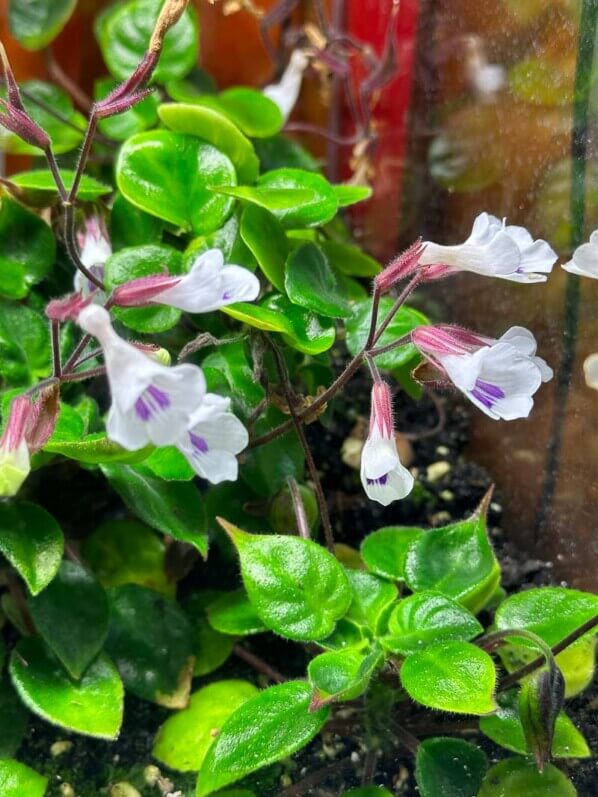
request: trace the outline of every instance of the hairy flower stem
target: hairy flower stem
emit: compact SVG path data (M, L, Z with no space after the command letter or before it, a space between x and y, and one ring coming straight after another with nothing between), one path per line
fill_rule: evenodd
M304 539L310 539L310 531L304 506L297 482L292 476L288 476L287 482L293 505L294 512L297 524L298 535Z
M370 346L375 345L379 340L397 313L401 308L405 302L421 281L421 275L417 272L398 297L392 307L387 316L377 330L373 338L370 342Z
M254 669L276 683L283 683L287 681L286 677L262 659L242 646L238 644L233 647L233 653L248 664Z
M51 323L51 342L52 348L53 370L53 376L59 378L61 377L62 368L61 365L60 338L60 327L59 322L53 320Z
M550 647L535 633L522 629L506 629L489 633L476 640L477 645L488 652L490 652L508 643L510 638L519 637L532 642L542 653L544 661L549 667L554 668L557 666L555 662L553 653Z

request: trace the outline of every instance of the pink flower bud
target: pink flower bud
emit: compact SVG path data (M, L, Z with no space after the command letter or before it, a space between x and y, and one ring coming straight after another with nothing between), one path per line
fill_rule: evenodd
M136 307L150 304L166 290L175 286L182 280L181 276L171 276L167 271L164 274L154 275L139 278L118 286L114 291L112 297L114 305L122 307Z
M34 410L26 434L26 439L30 452L34 453L42 448L53 434L60 411L60 387L56 384L41 391L34 405Z
M70 320L76 321L81 310L89 304L92 300L91 296L84 297L81 293L74 293L57 299L51 300L45 308L45 314L48 319L55 321L64 322Z
M9 130L30 145L45 150L50 146L50 138L40 126L24 111L10 105L4 100L0 98L0 107L4 108L4 113L0 112L0 124Z
M385 293L399 281L405 277L415 272L419 267L419 260L424 249L421 238L416 241L406 250L394 259L381 273L376 276L375 281L376 286L380 293Z
M30 395L24 394L14 398L10 404L9 417L3 434L0 440L0 449L4 452L13 452L19 448L26 440L26 435L29 425L35 414L35 407Z

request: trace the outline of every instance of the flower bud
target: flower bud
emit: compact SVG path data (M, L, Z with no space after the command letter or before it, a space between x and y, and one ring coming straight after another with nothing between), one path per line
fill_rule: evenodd
M29 425L35 413L34 405L30 397L24 394L13 399L10 406L9 416L2 436L0 440L0 497L10 497L15 496L30 472L29 448L26 440L26 436Z
M419 261L424 249L421 239L417 239L409 248L399 255L381 272L376 276L375 281L376 287L380 293L385 293L399 281L405 277L415 272L419 267Z
M565 684L562 674L557 666L553 665L549 669L545 669L537 673L522 685L519 697L519 711L528 750L533 754L540 772L550 760L556 720L564 702Z

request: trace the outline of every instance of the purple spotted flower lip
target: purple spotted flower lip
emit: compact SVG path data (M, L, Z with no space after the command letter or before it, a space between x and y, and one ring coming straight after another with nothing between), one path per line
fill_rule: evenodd
M410 472L401 464L397 450L392 408L392 400L389 385L382 381L376 381L372 387L370 426L368 438L363 447L361 461L361 478L364 489L370 499L377 501L385 506L408 495L413 486L414 480Z
M467 330L446 325L420 327L413 331L412 340L423 356L447 379L463 392L471 402L493 419L511 420L528 416L533 406L533 397L542 383L552 378L553 373L544 360L536 356L536 340L530 331L521 327L512 327L498 340L480 336Z

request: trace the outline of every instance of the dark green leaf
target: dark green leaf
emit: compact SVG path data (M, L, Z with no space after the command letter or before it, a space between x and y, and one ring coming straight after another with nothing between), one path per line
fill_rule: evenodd
M404 580L405 576L404 570L406 557L409 545L423 533L423 529L397 526L379 529L366 537L361 544L361 556L367 567L376 574L391 580Z
M27 766L15 760L9 759L0 759L0 792L3 797L43 797L46 793L48 782L47 778L39 774Z
M10 181L20 188L25 190L27 202L34 204L49 205L58 193L52 173L48 170L32 170L11 175ZM77 195L80 200L92 201L111 192L112 188L85 174L81 180ZM69 169L61 169L61 173L66 189L70 190L74 177L74 171Z
M342 793L341 797L394 797L386 788L379 786L366 786L364 787L358 787Z
M0 503L0 551L9 561L25 581L31 593L36 596L51 582L58 570L62 558L64 543L62 532L56 520L40 506L32 503Z
M476 797L487 769L487 761L483 752L476 746L460 739L437 737L424 740L418 747L415 774L421 797Z
M357 277L373 277L382 270L382 266L374 259L368 255L357 246L352 245L331 240L322 240L320 245L331 266L345 275Z
M293 251L288 258L286 266L285 287L290 300L294 303L321 315L336 318L344 318L352 314L351 308L340 293L336 279L325 256L322 251L316 244L306 243Z
M267 309L276 314L280 314L285 320L287 327L282 333L286 343L293 348L305 354L314 356L327 351L332 347L336 339L336 331L333 322L329 319L325 319L305 309L292 304L285 296L278 294L272 294L261 304L260 309Z
M324 708L310 713L311 688L306 682L291 681L268 688L245 703L232 714L224 724L218 736L206 755L198 779L196 797L204 797L224 786L237 781L246 775L274 762L287 757L303 747L316 735L328 718L328 709Z
M351 621L358 625L369 627L375 634L379 629L380 621L386 610L397 599L398 591L395 585L383 580L372 574L362 570L346 569L352 591L352 601L346 615L346 619Z
M368 641L363 633L363 628L344 618L340 618L332 634L324 639L318 641L318 645L326 650L342 650L352 648L360 650L367 646Z
M496 681L496 671L491 657L484 651L474 645L467 642L450 640L429 645L423 650L416 652L406 658L401 668L400 675L402 684L412 699L430 708L456 713L481 715L493 712L496 707L493 695Z
M126 200L122 194L117 193L111 208L110 225L112 245L115 252L126 247L146 245L153 243L160 243L164 225L161 220L141 210Z
M129 0L129 2L119 3L111 6L96 19L95 32L105 61L112 75L119 80L125 80L131 75L142 59L148 47L155 23L162 5L162 0ZM158 83L182 78L190 71L197 61L199 36L196 14L190 8L166 35L158 64L153 77Z
M331 220L336 214L338 207L338 201L334 189L324 177L316 173L301 169L283 168L267 172L258 179L258 187L270 189L280 189L303 190L312 192L311 200L298 202L295 206L285 210L273 211L285 228L289 229L314 226L324 224Z
M288 476L292 476L298 481L302 481L304 466L304 454L302 446L293 430L284 435L264 445L254 448L247 452L245 462L241 468L241 478L252 490L263 496L271 496L279 492L287 483ZM282 413L271 407L265 415L254 425L254 431L256 435L264 434L286 418Z
M205 251L215 248L220 249L226 262L238 264L254 270L256 265L252 253L247 247L240 235L240 223L237 215L233 215L219 228L210 234L198 237L191 241L184 253L184 271L190 270L196 258Z
M182 273L182 254L172 247L162 244L151 244L143 246L132 247L123 249L109 257L105 265L105 281L107 288L111 290L134 279L162 273L166 270L173 275ZM165 305L160 305L155 307L143 308L116 308L114 312L117 318L130 328L136 331L146 333L158 333L172 328L178 323L181 313L178 309Z
M55 239L48 225L40 218L6 195L0 197L0 294L12 298L19 299L26 296L31 286L44 278L54 263L56 251Z
M247 205L242 213L240 233L243 239L255 257L261 270L275 288L282 292L285 288L285 263L288 250L288 245L282 227L274 215L257 205Z
M224 374L231 390L231 395L235 404L241 411L243 415L248 416L253 410L265 397L265 392L263 387L256 379L246 354L243 340L220 345L215 352L207 357L202 364L203 368L212 367L218 369Z
M152 751L153 756L170 768L183 772L200 770L208 750L218 736L225 721L242 705L259 694L257 688L249 682L240 680L226 680L213 683L204 687L192 695L188 706L170 717L159 729Z
M195 676L201 676L212 672L222 665L229 657L236 642L236 637L216 631L208 622L207 609L222 593L215 590L202 590L191 594L185 603L184 608L194 627Z
M48 324L40 314L23 304L5 301L0 301L0 374L12 385L28 385L34 382L37 378L47 376L51 368L51 350Z
M10 757L16 753L25 735L28 723L27 712L8 679L5 675L0 681L0 716L2 720L0 724L0 759Z
M182 708L187 705L194 665L192 650L192 628L190 622L177 604L152 590L135 585L127 585L109 589L111 617L106 650L117 665L126 689L144 699L172 708Z
M262 173L276 169L292 167L315 172L319 172L319 165L309 151L292 139L281 135L277 135L270 138L255 141L254 145L262 166Z
M233 199L214 193L211 189L221 185L236 185L236 175L234 166L226 155L200 139L166 130L157 130L138 134L127 141L122 147L116 167L117 184L121 192L132 204L149 213L197 235L206 234L220 227L230 214L233 204Z
M372 302L369 298L356 303L353 307L353 316L346 321L347 347L352 355L356 355L362 348L366 342L370 326ZM415 309L403 306L395 316L378 342L376 346L384 346L392 343L406 335L418 326L428 323L428 319L421 313ZM376 357L376 363L380 368L392 370L401 366L417 358L417 352L413 344L409 343ZM380 324L392 308L394 302L391 297L385 296L380 301L380 306L378 318Z
M159 103L159 99L154 92L126 112L100 120L99 125L100 132L110 138L122 141L155 125L158 119L157 110ZM110 78L103 78L95 82L95 95L96 101L102 99L118 86L118 82Z
M513 758L502 761L490 768L483 781L478 797L501 797L521 795L527 797L577 797L577 792L570 780L557 768L548 764L543 773L539 773L534 762L518 758Z
M197 136L212 145L216 149L227 156L234 165L239 181L245 183L254 183L259 171L259 162L249 139L223 114L210 108L192 104L176 103L168 103L160 106L158 110L161 121L169 128L177 133ZM221 185L228 185L225 181Z
M267 629L258 615L254 606L249 600L244 589L239 589L229 593L225 593L217 598L207 606L207 616L211 627L222 633L235 636L245 636L262 632Z
M342 567L330 553L311 541L296 537L277 535L265 536L248 534L222 520L221 523L237 548L241 563L241 574L250 599L261 619L267 627L285 637L306 641L321 640L331 633L337 620L345 613L351 601L351 591L347 577Z
M90 665L80 681L73 681L54 656L45 646L40 638L25 638L18 643L11 657L10 672L13 683L22 700L28 708L48 722L78 733L104 739L115 739L121 726L123 711L123 685L114 666L108 657L102 654Z
M406 656L415 652L434 642L451 639L470 640L483 632L483 627L470 612L454 600L438 592L424 591L403 599L394 609L388 619L388 635L382 640L385 647L395 653Z
M48 45L61 31L76 7L76 0L28 0L24 2L20 0L10 0L8 17L11 34L26 48L30 50L39 50Z
M130 510L150 526L181 541L194 545L203 556L207 553L207 540L205 508L200 495L195 485L189 482L165 482L155 477L151 472L140 466L136 467L114 464L102 465L102 470Z
M108 603L105 592L88 570L76 563L64 561L52 582L42 593L29 601L29 607L36 627L41 636L64 665L73 678L80 679L85 670L102 648L108 632Z

